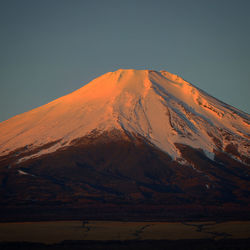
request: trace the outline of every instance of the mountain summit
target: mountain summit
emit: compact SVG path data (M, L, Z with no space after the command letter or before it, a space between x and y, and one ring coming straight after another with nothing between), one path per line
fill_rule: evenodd
M215 138L221 142L220 148L224 148L229 144L235 143L239 152L243 155L248 156L247 145L250 132L249 115L219 101L177 76L165 71L158 72L149 70L120 70L104 74L78 90L68 95L62 97L48 104L12 118L0 124L1 137L0 142L0 154L4 155L20 147L26 147L30 150L52 142L50 147L30 155L29 158L53 152L62 147L68 146L75 139L87 135L93 130L104 131L115 129L122 130L127 133L139 135L145 138L160 149L167 153L174 159L180 157L180 153L174 143L184 143L195 148L200 148L212 157L213 151L219 147L214 142ZM233 134L238 138L235 142L231 139L227 140L223 133Z
M67 204L74 207L89 206L95 204L144 204L169 206L206 204L211 206L229 204L249 204L249 149L250 119L249 115L214 98L178 76L164 71L121 69L100 76L78 90L40 107L0 123L0 170L3 207L14 206L22 203L33 204Z

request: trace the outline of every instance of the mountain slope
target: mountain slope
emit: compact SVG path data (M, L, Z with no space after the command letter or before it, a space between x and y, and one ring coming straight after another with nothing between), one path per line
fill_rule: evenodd
M245 156L249 155L248 141L250 132L249 117L250 116L230 106L220 102L179 77L164 71L160 72L141 70L119 70L108 73L94 80L87 85L72 93L43 106L12 118L0 124L1 137L0 142L0 154L5 155L18 148L26 147L30 150L52 142L57 142L39 154L52 152L63 146L68 145L76 138L86 135L94 129L102 131L116 129L125 130L129 133L139 134L161 149L169 154L175 159L180 157L179 149L175 147L174 143L184 143L196 148L202 148L211 156L215 148L214 140L220 141L220 147L224 149L232 143L237 145L239 153ZM230 138L233 134L234 140Z
M46 208L43 214L57 214L58 209L84 208L77 218L84 213L88 217L93 216L101 204L105 215L98 215L107 219L107 214L114 216L114 210L121 216L121 205L130 215L137 209L133 216L140 216L143 204L146 215L156 219L157 213L151 214L153 207L157 210L161 217L199 216L204 215L212 217L223 211L224 215L236 217L239 211L241 216L249 214L250 180L249 140L250 124L249 115L221 102L177 76L165 71L160 72L145 70L117 70L103 75L76 91L38 108L12 118L0 124L0 191L2 212L3 216L13 218L20 207L32 211L40 211L41 206ZM63 210L62 218L71 218L72 214ZM9 215L10 208L15 209ZM30 216L26 213L25 218ZM171 206L173 211L169 212Z

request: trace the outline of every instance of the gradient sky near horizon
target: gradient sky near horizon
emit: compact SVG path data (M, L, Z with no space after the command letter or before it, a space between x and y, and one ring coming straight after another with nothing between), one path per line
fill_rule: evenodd
M114 0L6 0L0 0L0 122L15 115L40 106L77 89L102 74L122 68L165 70L178 75L217 98L250 114L250 1L245 0Z

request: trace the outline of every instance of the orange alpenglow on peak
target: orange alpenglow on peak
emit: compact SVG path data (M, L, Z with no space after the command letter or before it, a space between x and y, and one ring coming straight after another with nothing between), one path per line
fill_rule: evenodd
M249 121L249 115L219 101L180 77L165 71L120 69L114 72L109 72L95 79L78 90L55 100L45 105L19 115L0 123L0 155L6 155L15 149L24 147L35 148L53 142L52 146L21 159L21 161L44 154L50 153L69 145L77 138L87 135L93 130L106 131L114 129L141 136L163 151L168 153L173 159L181 158L180 152L176 147L176 143L184 143L194 148L202 148L212 158L215 147L214 138L224 138L220 131L227 131L238 136L238 151L243 155L248 155L247 146L248 141L247 136L250 132ZM226 146L228 142L222 139L222 147Z

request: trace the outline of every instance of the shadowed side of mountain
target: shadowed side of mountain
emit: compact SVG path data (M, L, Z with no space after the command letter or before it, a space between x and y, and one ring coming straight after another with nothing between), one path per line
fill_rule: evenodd
M204 216L212 219L220 214L233 218L246 215L249 210L249 167L238 161L231 158L224 152L215 152L216 159L212 160L208 158L202 149L198 150L184 144L176 144L185 160L185 165L177 161L142 137L117 130L102 132L95 130L87 136L74 140L70 146L66 146L55 152L34 158L18 163L13 163L10 169L8 160L12 160L13 152L1 162L0 182L1 220L12 218L26 219L30 217L35 218L36 214L48 218L73 218L78 219L82 217L107 219L114 218L140 218L145 217L149 219L164 218L174 219L188 217L198 218Z

